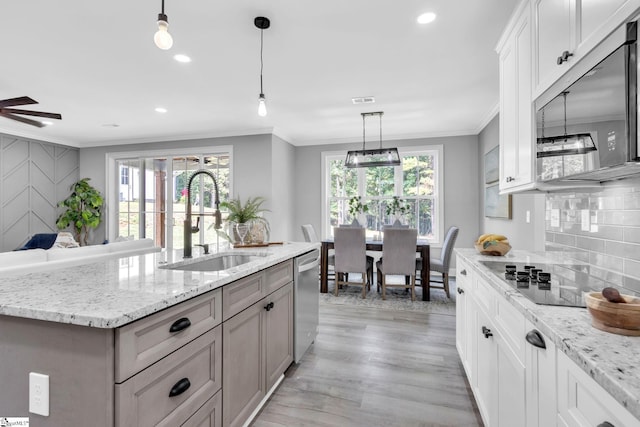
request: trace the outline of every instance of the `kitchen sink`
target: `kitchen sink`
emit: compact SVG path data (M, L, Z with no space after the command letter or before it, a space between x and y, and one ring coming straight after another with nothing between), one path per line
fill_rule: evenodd
M193 271L202 271L209 272L222 271L264 258L264 256L252 254L253 255L241 254L221 254L198 261L185 263L184 261L179 263L169 265L159 266L163 269Z

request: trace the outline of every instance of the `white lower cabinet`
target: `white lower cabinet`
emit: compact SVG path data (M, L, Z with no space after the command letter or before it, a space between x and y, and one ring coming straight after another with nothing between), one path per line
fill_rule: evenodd
M558 352L557 364L558 374L558 406L557 425L571 427L635 427L640 426L640 421L634 417L619 403L562 352Z
M538 330L535 325L502 296L462 257L458 257L457 283L464 292L456 297L463 302L457 308L456 333L456 344L481 416L486 427L553 427L640 427L640 422L583 370L565 354L557 349L553 341ZM464 269L467 275L461 274Z

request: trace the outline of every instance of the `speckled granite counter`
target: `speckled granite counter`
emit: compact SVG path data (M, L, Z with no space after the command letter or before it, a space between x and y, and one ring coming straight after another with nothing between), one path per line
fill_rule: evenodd
M0 315L5 315L101 328L116 328L176 304L317 248L319 244L297 242L261 248L223 250L219 253L260 255L257 260L219 272L182 271L158 268L167 264L181 264L195 262L217 254L203 255L183 262L181 251L156 253L105 260L98 262L59 268L49 271L15 275L6 275L0 278ZM196 247L194 254L200 253Z
M591 317L586 308L549 306L535 304L515 289L501 280L479 261L501 261L514 262L558 264L565 263L555 254L535 253L513 250L503 257L496 257L479 255L473 248L456 249L457 256L465 259L482 279L487 282L515 307L544 334L554 341L558 349L567 355L636 417L640 420L640 337L628 337L600 331L591 326Z

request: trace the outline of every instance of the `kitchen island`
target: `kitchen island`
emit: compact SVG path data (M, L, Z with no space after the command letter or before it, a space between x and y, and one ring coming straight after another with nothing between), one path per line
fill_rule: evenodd
M534 303L487 266L494 262L538 264L576 264L561 254L547 253L535 253L513 250L503 257L484 256L471 249L457 249L457 284L458 290L456 343L473 392L486 425L591 425L640 426L640 337L623 336L601 331L591 326L591 317L586 308L543 305Z
M31 426L195 425L210 419L212 425L241 425L276 384L292 360L293 338L293 258L320 246L312 243L286 243L266 248L226 250L227 254L252 256L250 262L218 271L177 270L187 264L217 257L220 253L182 260L182 252L164 252L100 261L37 273L6 275L0 281L0 416L29 417ZM48 410L29 411L29 376L31 372L49 376L50 404ZM239 395L227 400L234 405L222 424L222 390L228 383L230 392ZM221 363L228 359L224 372ZM234 344L223 347L222 341Z

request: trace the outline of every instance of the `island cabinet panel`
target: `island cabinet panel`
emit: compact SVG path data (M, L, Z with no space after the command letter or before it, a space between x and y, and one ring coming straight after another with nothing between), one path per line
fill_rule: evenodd
M257 302L265 296L265 276L264 272L259 272L223 287L223 317L225 321L253 304Z
M114 389L113 385L114 371L114 347L113 330L87 327L0 315L0 415L15 417L29 417L30 425L41 427L79 426L110 427L114 426ZM29 372L49 375L50 404L48 417L29 413Z
M116 352L116 383L121 383L136 373L185 345L185 344L221 323L222 319L222 291L218 289L187 301L117 329L115 338Z
M189 419L180 427L222 427L222 391L219 391Z
M222 384L222 373L221 352L222 338L221 327L219 326L187 344L175 352L142 371L122 384L116 384L116 427L181 426L220 389Z
M269 390L277 381L282 374L293 361L293 285L290 283L268 297L266 301L274 306L265 314L266 336L269 338L265 340L266 349L265 353L266 359L266 390Z

